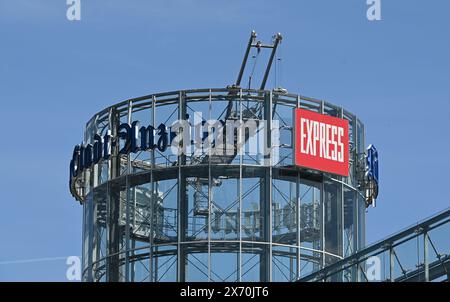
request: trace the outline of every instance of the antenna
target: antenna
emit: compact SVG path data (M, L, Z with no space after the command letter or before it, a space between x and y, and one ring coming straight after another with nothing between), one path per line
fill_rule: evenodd
M259 55L262 49L272 49L272 51L265 71L261 85L259 89L264 90L270 71L278 46L282 39L282 35L279 33L275 34L273 44L265 44L260 41L256 41L257 33L253 30L251 33L246 49L244 56L238 75L236 82L229 88L239 89L241 84L243 75L247 64L249 55L251 48L256 48ZM232 113L233 101L230 99L227 109L225 118L228 119ZM253 77L253 71L249 79L249 84L250 86ZM231 91L230 94L235 94L237 91Z
M251 34L244 56L243 62L242 62L241 66L235 86L240 86L240 85L245 68L251 48L257 36L256 32L253 30L251 33Z
M263 78L260 88L260 90L264 90L270 71L278 46L282 39L282 35L278 32L274 37L273 44L265 44L260 41L255 42L257 35L254 29L251 33L247 46L241 66L236 82L234 85L236 87L240 87L244 71L247 64L250 51L252 47L256 48L258 51L258 53L263 49L267 48L272 50L265 72Z
M272 48L272 50L270 58L267 66L266 69L263 80L261 84L260 90L263 90L267 81L270 71L277 48L279 44L282 39L282 37L280 33L277 33L275 36L275 40L273 45L272 46L268 46L268 48Z

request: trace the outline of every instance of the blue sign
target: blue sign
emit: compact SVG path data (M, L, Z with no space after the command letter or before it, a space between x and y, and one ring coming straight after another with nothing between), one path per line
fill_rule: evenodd
M374 145L369 145L367 149L366 164L366 175L369 181L374 181L378 187L379 184L379 175L378 158L378 154L377 150Z

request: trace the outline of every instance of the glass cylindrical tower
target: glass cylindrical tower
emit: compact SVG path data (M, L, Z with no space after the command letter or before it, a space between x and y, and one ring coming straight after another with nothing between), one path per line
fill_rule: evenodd
M366 203L360 190L361 164L364 153L364 126L355 116L342 108L322 101L283 92L235 89L229 88L189 90L155 94L128 100L105 109L94 116L87 124L83 145L81 160L86 168L77 174L71 171L70 190L83 207L83 281L293 281L353 253L364 245ZM268 154L262 151L250 152L248 147L228 155L214 155L201 148L182 154L175 154L171 148L153 148L141 150L121 139L120 126L125 124L136 138L151 132L134 133L132 129L138 122L158 131L158 125L170 125L177 120L185 120L193 127L212 119L224 121L266 121L267 129L265 136L274 139L273 131L277 126L279 141ZM349 126L349 177L339 176L296 166L293 162L294 150L293 111L296 107L348 120ZM243 146L250 142L248 135L243 135ZM106 147L105 137L111 140L110 149ZM74 154L81 154L76 148Z

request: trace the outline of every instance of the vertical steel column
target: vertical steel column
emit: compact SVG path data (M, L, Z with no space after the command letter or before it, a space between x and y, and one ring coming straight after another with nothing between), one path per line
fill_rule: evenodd
M290 254L289 261L289 281L291 282L296 280L296 273L297 269L294 270L294 259ZM293 195L295 195L295 198L297 198L297 187L296 183L289 182L289 205L292 209L292 205ZM298 248L295 248L289 247L289 253L291 254L298 251ZM297 203L297 199L295 199L294 198L296 205ZM288 227L288 231L290 232L291 231ZM295 253L296 257L298 255ZM294 193L291 192L295 191L294 192Z
M133 200L133 220L131 223L132 227L131 230L134 230L136 226L136 221L137 197L137 192L135 187L133 187L131 191L132 192ZM133 261L131 268L130 276L131 282L135 282L135 275L136 265L136 261ZM133 257L135 252L136 246L136 241L134 238L131 243L131 249L133 252Z
M92 197L93 207L93 237L92 262L96 262L101 258L99 246L100 244L101 238L99 238L97 229L98 225L97 221L98 221L97 215L98 211L98 204L95 197L96 197L95 194L92 194L93 198ZM93 274L91 274L91 281L93 281ZM92 266L92 270L94 269Z
M93 188L96 188L99 184L99 176L101 172L101 163L93 165L91 169L92 171L92 176L90 181L92 190L91 189L93 207L92 220L93 224L92 253L91 261L94 263L100 259L100 255L99 242L100 242L97 230L98 225L97 220L98 207L98 203L96 199L96 195ZM98 133L98 115L96 115L93 120L94 120L93 125L92 124L93 129L91 132L92 136L91 137L91 142L94 136L94 135ZM91 271L91 282L93 279L93 275ZM91 270L93 270L93 266Z
M341 184L339 184L341 188L341 213L341 222L340 227L341 229L340 234L341 238L339 239L339 243L341 246L341 254L344 259L347 255L345 255L345 247L346 243L345 236L345 214L344 195L344 186L341 182Z
M107 282L119 282L119 254L120 234L121 232L119 224L120 216L120 191L112 190L111 184L108 184L109 193L109 198L108 202L109 206L108 221L109 230L108 235L108 247L107 270ZM120 175L120 168L119 141L117 140L118 134L118 130L120 119L120 112L118 112L116 108L111 108L111 124L110 126L112 137L115 138L111 143L111 164L110 179L114 179Z
M325 204L324 200L325 202L324 194L325 196L324 178L322 174L321 191L320 197L321 213L322 230L321 247L321 251L322 249L321 257L322 259L321 268L325 268L325 263L326 257L324 252L326 251L326 247L325 228L325 210L326 212ZM324 115L324 101L320 101L320 113Z
M151 192L149 204L150 219L149 224L150 225L149 230L149 282L153 282L153 281L157 282L157 275L158 267L157 262L158 256L153 260L153 253L154 245L153 247L154 227L154 202L158 192L155 192L155 188L154 177L153 172L155 168L155 152L154 148L150 151L151 161L150 181L151 187ZM151 124L154 130L155 129L156 107L156 100L155 96L152 96ZM155 260L155 266L152 265Z
M178 194L177 198L178 210L178 241L177 248L178 246L177 255L177 281L182 282L186 282L186 257L185 248L183 244L181 243L185 241L185 234L187 222L188 208L187 208L186 179L185 174L182 167L186 165L186 155L181 153L178 157ZM186 102L184 96L184 92L180 91L179 94L179 120L184 120L186 117ZM186 144L183 140L183 145Z
M429 270L428 251L428 231L426 230L424 230L423 237L424 243L423 241L424 247L424 272L425 282L429 282Z
M82 280L85 281L89 281L88 278L88 276L85 276L85 270L89 267L86 267L85 263L87 260L86 261L87 252L90 252L86 246L85 244L86 224L86 219L85 215L86 211L86 203L85 201L82 205L83 212L82 215L82 223L83 221L82 228Z
M390 265L389 270L390 278L390 282L394 282L395 281L394 277L394 273L395 257L394 250L392 246L390 246L389 251L389 255Z
M110 207L111 197L110 190L110 186L109 182L113 178L112 171L113 171L112 166L113 161L111 156L107 162L108 166L107 178L108 182L106 185L106 220L105 218L106 226L105 230L106 232L106 247L104 252L105 256L105 278L107 282L109 278L109 269L110 271L109 262L109 257L110 235ZM113 110L111 107L108 111L108 127L111 134L112 134L112 128L114 128L113 123ZM112 154L113 148L111 145L111 152Z
M326 261L326 257L325 253L326 249L325 224L326 224L325 219L326 208L325 207L325 192L324 179L322 176L322 181L320 190L321 190L320 198L321 214L322 229L321 231L322 235L321 242L321 252L322 250L321 257L321 265L320 269L324 268L326 266L325 261Z
M272 149L268 155L265 155L265 162L266 166L264 179L261 183L263 186L260 197L261 201L261 215L265 218L263 219L264 225L264 240L267 244L263 248L260 265L261 281L272 282ZM267 146L273 147L272 146L272 91L264 93L264 120L266 121L267 133Z
M99 185L99 180L101 173L101 167L99 170L99 166L102 164L94 164L92 167L92 175L91 184L92 184L91 188L95 188L96 187ZM98 115L96 115L94 119L94 123L93 128L96 129L91 132L94 133L94 134L91 139L92 140L94 136L94 135L98 133Z
M313 241L313 249L318 250L320 250L320 246L322 245L322 240L323 234L321 233L320 236L318 244L317 241ZM313 211L315 211L315 204L314 206L316 199L316 189L314 186L312 189L312 201ZM315 270L319 270L321 267L321 263L315 264L317 263L313 263L313 269ZM321 210L319 220L320 218L320 223L322 223L322 212ZM322 254L321 252L320 256L320 258L322 262ZM315 255L318 253L314 252L313 251L313 255ZM320 232L323 232L322 228L320 231ZM319 206L321 207L321 205L319 202ZM321 202L321 200L318 201Z
M269 228L269 261L268 265L269 271L269 276L268 281L272 283L272 259L273 255L272 250L273 249L272 242L273 238L272 237L272 208L273 210L272 203L272 179L273 175L272 170L273 160L272 137L272 133L273 99L273 93L271 90L269 93L268 105L265 111L267 111L266 115L269 133L268 138L268 142L271 147L270 156L270 161L268 183L268 192ZM279 42L279 39L276 40ZM276 46L273 48L276 49ZM281 40L281 35L280 38Z
M301 276L301 231L300 222L301 206L300 183L300 174L297 170L296 185L296 189L297 211L296 216L297 226L296 230L297 234L297 258L296 277L298 280ZM293 162L295 163L296 138L295 126L293 128L294 130L292 138L293 150ZM297 99L296 109L300 108L301 104L301 99L298 94ZM295 111L294 109L293 120L295 124Z
M93 252L94 224L94 200L92 192L92 199L88 201L88 214L89 212L88 219L89 230L88 233L89 239L88 246L89 246L88 265L89 269L88 270L88 275L89 281L92 281L93 277Z
M125 229L125 250L126 248L125 255L125 282L129 282L129 265L130 243L130 193L129 176L131 173L131 154L127 154L127 161L126 184L126 193L125 212L126 216ZM132 119L132 105L133 107L132 101L128 101L127 122L130 126Z
M130 282L135 282L135 275L136 265L136 261L133 261L132 265L130 265L130 276L129 278ZM134 251L136 247L136 242L134 239L131 244L131 248L134 254ZM134 191L134 198L136 198L135 191L136 190L132 190Z
M237 272L238 274L237 279L240 283L242 280L242 217L242 181L243 171L242 173L243 165L243 159L244 153L238 152L239 160L239 169L238 192L239 197L238 214L236 219L238 219L237 224L238 222L239 249L238 253L237 266ZM239 114L241 129L239 132L241 139L237 138L239 143L242 139L244 142L245 133L242 132L243 127L242 126L242 89L240 89L239 96ZM245 153L245 147L241 146L242 149Z
M357 191L356 198L353 203L353 215L355 228L354 229L354 240L353 242L355 246L354 248L355 252L360 250L362 247L360 241L360 235L361 229L360 231L359 206L359 195ZM354 164L355 169L354 170L355 172L359 170L358 165L359 167L359 144L360 144L358 135L359 129L357 120L354 116L353 121L353 133L355 144L355 158L356 160ZM359 186L359 181L358 178L356 183L357 184L353 184L354 188ZM354 174L359 178L359 175Z
M212 206L211 208L212 200L212 182L211 165L212 145L210 145L208 151L208 216L207 227L208 233L207 237L208 243L207 241L208 247L208 282L211 282L211 246L211 224ZM212 118L212 92L210 88L209 90L209 98L208 115L208 119L211 120Z
M340 184L341 188L341 234L341 238L340 242L342 250L341 249L343 258L344 258L348 255L345 255L345 222L345 210L344 191L344 187L343 183ZM340 118L344 119L344 114L342 106L340 109ZM341 280L342 282L343 275L341 276ZM344 177L341 177L342 182Z

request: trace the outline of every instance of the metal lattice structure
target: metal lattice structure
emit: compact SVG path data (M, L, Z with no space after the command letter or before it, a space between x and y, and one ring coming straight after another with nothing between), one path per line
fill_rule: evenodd
M87 124L83 144L92 144L96 134L103 135L109 131L116 138L119 124L138 120L147 125L171 124L175 119L190 119L201 113L204 119L265 121L269 125L267 137L270 143L274 121L279 120L280 143L277 147L277 157L271 150L269 154L251 154L247 151L225 156L194 152L177 156L167 151L153 150L127 154L119 154L120 141L113 150L110 158L93 165L70 182L72 195L83 205L83 281L294 281L354 253L364 245L364 226L366 203L362 194L362 181L364 174L364 126L354 115L342 108L323 101L279 91L242 89L233 87L225 89L196 89L154 94L128 100L105 109L95 115ZM350 177L336 176L293 166L292 111L297 107L349 120L350 130Z
M450 277L450 239L448 235L450 230L450 209L448 209L378 242L377 242L360 251L321 270L304 277L298 281L311 281L320 282L327 281L340 282L369 282L374 281L397 282L411 282L448 281Z

